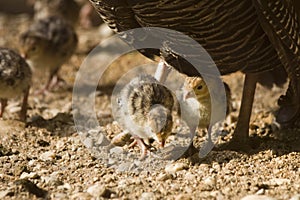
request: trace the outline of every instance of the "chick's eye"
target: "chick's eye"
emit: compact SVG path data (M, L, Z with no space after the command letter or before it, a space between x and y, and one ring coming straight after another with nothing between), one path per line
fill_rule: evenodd
M31 50L32 52L33 50L33 52L37 50L37 48L36 47L32 47Z
M201 85L197 86L197 90L201 90L203 87L204 86Z

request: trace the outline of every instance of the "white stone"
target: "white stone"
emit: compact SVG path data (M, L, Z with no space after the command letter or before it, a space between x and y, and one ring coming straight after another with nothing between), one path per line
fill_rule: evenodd
M216 186L216 178L214 177L208 177L204 179L203 182L205 185L213 188Z
M277 200L275 199L274 198L263 195L249 195L244 197L240 200Z
M79 192L81 193L76 193L72 195L70 199L75 199L86 200L90 200L91 198L91 196L87 193Z
M72 186L68 183L64 183L64 184L57 187L58 189L63 190L71 190L72 188Z
M38 177L38 174L34 172L30 172L30 173L23 172L20 177L20 179L31 179L29 178L33 179Z
M275 179L271 179L269 185L277 185L290 184L291 181L289 179L277 178L273 178Z
M60 149L59 150L64 148L65 144L65 142L60 140L56 142L55 145L56 149Z
M196 180L196 176L190 172L187 172L185 175L185 180L194 181Z
M110 153L113 154L122 154L123 152L123 148L121 147L115 147L111 149L110 148Z
M159 181L165 181L169 179L172 179L173 177L171 174L167 173L161 173L157 176L156 180Z
M11 191L7 190L2 190L4 191L0 191L0 199L2 199Z
M177 172L188 168L187 164L183 163L174 163L166 165L165 170L166 172L172 174Z
M256 195L261 195L265 194L265 189L261 188L263 189L258 190L256 193Z
M106 188L103 184L97 183L91 186L87 189L87 193L94 197L100 197L105 193L106 189Z
M296 194L298 195L293 196L290 200L300 200L300 194Z
M56 158L56 153L53 151L48 151L46 152L45 152L40 155L40 159L43 161L50 161L54 160L55 156Z
M86 140L85 138L83 142L84 144L87 148L92 148L94 144L92 139L90 138L86 138Z
M140 196L139 200L155 200L156 199L154 195L154 193L150 192L146 192L142 193L141 198Z

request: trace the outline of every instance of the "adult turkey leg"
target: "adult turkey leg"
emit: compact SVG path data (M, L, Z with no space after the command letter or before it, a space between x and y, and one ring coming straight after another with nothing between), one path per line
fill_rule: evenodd
M258 78L257 74L250 74L250 73L245 75L245 77L243 91L240 109L237 123L233 136L232 140L230 141L228 145L225 145L225 149L229 149L237 151L247 151L252 148L251 147L249 139L249 126L252 109L254 98L255 93L256 85Z

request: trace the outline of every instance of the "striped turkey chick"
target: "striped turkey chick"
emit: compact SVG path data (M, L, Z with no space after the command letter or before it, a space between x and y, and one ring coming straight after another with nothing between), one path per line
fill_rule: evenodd
M121 95L118 101L120 108L120 117L119 121L121 125L129 131L135 139L137 144L140 146L142 154L142 158L146 155L149 145L149 139L153 139L163 147L172 130L173 123L172 112L174 105L174 99L173 95L169 89L162 85L153 77L149 75L142 75L136 78L135 78L121 91Z
M57 74L61 66L71 57L75 50L78 42L76 33L72 27L64 20L58 17L50 17L38 20L31 25L27 31L23 33L20 37L20 50L21 54L28 62L33 69L38 70L44 72L45 71L49 72L50 76L42 92L49 89L57 82Z
M12 50L5 48L0 48L0 100L1 106L0 117L2 117L7 103L8 99L17 97L23 95L23 100L20 113L20 118L22 121L26 121L27 105L28 96L31 83L31 78L32 74L29 66L23 58L18 54Z

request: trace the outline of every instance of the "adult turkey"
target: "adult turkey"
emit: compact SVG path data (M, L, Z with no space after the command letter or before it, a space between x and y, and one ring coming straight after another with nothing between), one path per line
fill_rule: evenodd
M285 95L280 97L278 103L280 107L277 114L277 121L284 126L293 126L298 119L300 112L299 102L300 98L300 51L299 23L298 16L300 16L300 2L295 0L172 0L90 0L105 22L116 32L120 32L142 27L160 27L179 31L189 36L203 46L213 59L222 75L237 71L245 72L245 77L241 107L236 129L232 141L232 146L238 149L248 141L249 123L256 86L257 82L270 86L274 83L279 85L284 83L288 75L290 81L288 89ZM176 55L176 51L164 46L167 41L160 41L162 48L140 50L143 54L150 58L154 55L161 56L166 62L179 71L190 76L199 76L198 71L183 58ZM144 35L143 40L152 37L156 37L151 35ZM144 42L138 37L132 39L140 42ZM191 57L195 56L186 54Z

